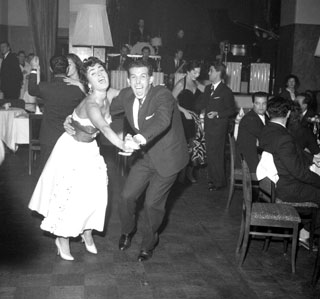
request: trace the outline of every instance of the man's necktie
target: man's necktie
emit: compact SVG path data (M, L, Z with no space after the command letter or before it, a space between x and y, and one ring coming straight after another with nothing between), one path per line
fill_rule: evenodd
M138 99L139 103L139 108L138 110L139 112L143 104L143 99Z
M215 88L214 90L214 85L212 83L210 96L213 96L214 92Z

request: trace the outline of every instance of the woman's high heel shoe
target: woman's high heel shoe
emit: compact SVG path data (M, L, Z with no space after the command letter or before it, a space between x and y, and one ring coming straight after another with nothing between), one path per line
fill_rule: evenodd
M63 252L59 241L58 238L56 238L55 243L57 247L57 255L61 255L60 256L62 259L70 261L74 260L73 256L70 254L68 254Z
M92 245L89 245L86 241L84 236L82 235L81 234L82 241L85 245L87 251L93 254L97 254L98 252L96 247L93 241Z

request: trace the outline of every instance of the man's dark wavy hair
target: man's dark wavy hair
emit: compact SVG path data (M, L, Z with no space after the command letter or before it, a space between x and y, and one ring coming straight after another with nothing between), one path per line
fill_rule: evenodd
M131 68L135 68L136 66L136 68L147 67L148 69L148 75L151 76L153 75L153 69L152 65L146 62L141 59L134 61L129 64L127 72L128 74L128 79L130 76L130 70Z
M67 74L67 70L69 65L66 56L61 55L59 56L55 56L51 57L50 62L50 66L52 71L54 75L65 75Z
M105 64L99 59L95 57L90 57L88 58L83 60L83 62L80 73L80 80L83 84L86 91L88 94L90 87L89 89L88 82L87 73L89 68L94 66L97 64L101 65L104 68L108 75L109 76L108 72L107 72ZM110 83L110 80L109 81Z
M279 96L277 96L270 99L267 104L267 110L270 117L270 118L285 117L286 117L288 112L291 111L292 107L292 101L283 98Z

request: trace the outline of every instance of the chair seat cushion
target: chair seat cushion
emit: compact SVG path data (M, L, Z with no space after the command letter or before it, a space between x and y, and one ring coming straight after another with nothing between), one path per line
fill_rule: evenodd
M301 219L295 208L289 205L276 204L270 203L253 203L252 206L252 211L251 215L252 219L274 220L279 221L284 221L301 222Z
M281 199L277 198L276 199L276 203L280 204L289 205L294 207L309 208L319 208L319 205L313 202L292 202L282 201Z

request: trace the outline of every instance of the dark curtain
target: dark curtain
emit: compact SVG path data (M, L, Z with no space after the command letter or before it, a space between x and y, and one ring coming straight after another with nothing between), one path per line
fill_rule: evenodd
M51 57L54 55L55 51L56 38L58 22L58 0L27 0L27 7L29 22L31 28L33 40L33 45L35 50L35 54L39 56L41 71L41 79L46 81L50 81L51 77L49 62Z

